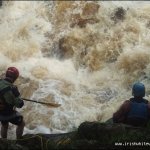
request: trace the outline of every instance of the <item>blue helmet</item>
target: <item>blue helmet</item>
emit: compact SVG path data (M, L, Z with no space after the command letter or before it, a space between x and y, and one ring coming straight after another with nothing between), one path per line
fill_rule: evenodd
M143 84L139 82L138 82L134 84L132 90L132 95L135 97L144 97L145 95L145 88L144 84Z

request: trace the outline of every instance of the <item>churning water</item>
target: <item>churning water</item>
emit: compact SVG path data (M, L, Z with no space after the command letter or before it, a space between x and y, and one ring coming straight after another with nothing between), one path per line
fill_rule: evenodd
M83 121L104 121L109 119L123 101L130 98L132 84L138 80L145 84L147 91L147 99L150 92L150 39L150 6L149 2L129 1L122 2L116 1L94 1L43 1L5 1L0 9L0 70L2 75L8 66L16 66L20 71L20 77L16 82L20 89L22 97L45 102L61 103L61 107L57 108L50 108L36 103L26 102L24 108L17 110L23 114L26 124L24 134L29 133L61 133L75 130ZM10 125L9 137L15 138L15 126Z

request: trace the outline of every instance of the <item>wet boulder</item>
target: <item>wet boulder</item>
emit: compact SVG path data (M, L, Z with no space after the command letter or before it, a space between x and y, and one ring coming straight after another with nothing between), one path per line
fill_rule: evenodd
M56 150L63 149L69 149L67 150L74 149L109 149L116 148L115 143L120 143L118 142L125 143L123 142L133 143L131 142L138 143L145 141L144 142L149 144L150 138L149 133L150 135L150 125L149 125L145 128L135 127L123 124L114 124L110 121L104 122L106 123L101 123L97 121L93 122L88 122L88 121L80 124L80 125L76 131L66 133L54 134L28 134L23 136L22 139L16 140L14 140L0 139L0 149L3 150L7 149L18 150L32 150L34 149L39 150L58 149ZM119 149L123 146L118 146ZM141 145L140 147L137 148L141 148Z
M114 20L115 24L116 23L119 21L123 21L125 19L126 11L123 7L118 7L118 9L117 7L112 15L111 19Z
M132 126L123 124L116 124L111 122L113 121L107 120L109 121L104 123L96 122L85 122L81 123L78 129L78 136L83 139L94 140L99 141L97 142L101 145L111 145L115 146L114 143L117 142L122 142L122 143L127 141L130 142L140 142L144 141L147 142L150 140L150 136L149 135L150 131L149 124L147 128L137 127Z

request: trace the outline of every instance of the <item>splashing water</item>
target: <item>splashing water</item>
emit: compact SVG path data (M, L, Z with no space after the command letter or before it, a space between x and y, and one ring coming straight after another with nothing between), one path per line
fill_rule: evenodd
M24 107L18 110L23 114L26 122L26 127L24 133L60 133L71 131L75 129L84 121L104 121L109 119L123 101L130 98L132 84L137 81L141 81L145 84L147 91L147 99L150 92L149 88L150 60L149 42L150 22L150 6L148 2L134 2L130 1L122 2L115 1L111 2L89 1L47 1L43 2L29 1L5 1L0 9L0 63L2 75L8 66L16 66L20 71L21 76L16 83L19 87L23 97L46 102L60 103L62 107L56 108L47 108L46 106L34 103L26 102ZM14 126L10 125L9 138L14 138Z

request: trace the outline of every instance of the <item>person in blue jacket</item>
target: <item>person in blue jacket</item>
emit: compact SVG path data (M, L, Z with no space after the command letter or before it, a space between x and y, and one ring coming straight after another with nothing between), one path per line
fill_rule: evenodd
M113 115L113 122L116 123L122 123L134 126L146 126L150 118L150 105L149 101L143 98L144 96L145 98L145 88L144 84L138 82L133 85L132 92L133 97L128 100L125 101L120 107Z

